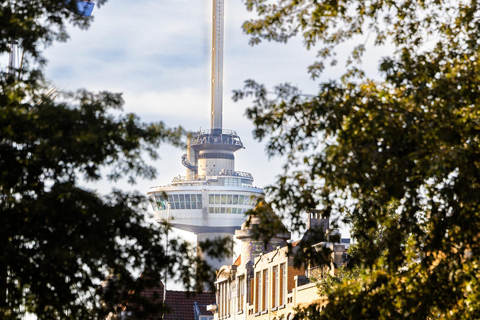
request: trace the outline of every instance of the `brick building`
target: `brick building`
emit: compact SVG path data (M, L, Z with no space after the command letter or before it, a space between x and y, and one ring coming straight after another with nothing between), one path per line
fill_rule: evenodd
M333 275L338 267L344 264L345 245L339 243L340 241L338 231L329 229L329 219L322 219L317 213L311 212L308 217L307 231L302 239L288 246L286 240L290 237L289 233L279 234L266 246L259 245L252 239L251 230L260 221L253 219L248 229L244 223L241 230L236 232L236 238L242 241L242 252L233 265L223 265L217 274L216 287L217 285L216 303L206 309L214 312L214 320L243 319L261 320L292 319L294 312L294 307L307 305L314 302L326 303L325 298L318 295L316 285L308 280L313 276L319 278L329 273ZM323 248L327 248L330 256L330 266L317 265L307 262L300 267L294 267L294 254L299 250L304 250L304 243L316 238L320 232L324 234L320 238L324 240L309 247L318 252Z

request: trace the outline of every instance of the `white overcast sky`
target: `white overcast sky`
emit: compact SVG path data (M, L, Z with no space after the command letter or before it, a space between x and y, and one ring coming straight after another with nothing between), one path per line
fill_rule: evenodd
M211 51L211 12L212 0L111 0L101 7L95 7L93 14L94 21L88 30L69 28L70 38L66 43L57 43L43 52L48 61L46 69L47 78L56 86L66 90L85 88L92 91L106 90L114 92L122 92L125 100L124 111L137 113L143 121L163 121L169 126L181 125L188 130L196 130L209 127ZM315 60L315 51L307 51L299 38L285 44L267 42L253 47L248 44L249 37L242 32L241 24L254 14L247 12L242 0L225 0L224 86L223 128L237 130L247 149L236 152L236 170L252 172L257 187L264 187L275 182L275 178L281 171L282 164L281 159L268 159L264 150L265 145L252 138L253 125L244 116L249 101L233 103L232 90L241 88L247 78L266 84L270 88L279 83L288 82L301 88L304 93L316 93L319 82L312 81L307 73L307 66ZM136 189L146 194L150 186L167 184L177 175L186 175L180 159L185 151L165 145L160 148L161 159L154 163L159 173L155 181L142 181L134 187L122 182L116 186L123 189ZM374 50L364 62L364 68L374 73L382 51ZM337 78L342 73L343 63L332 69L328 69L319 81L324 81ZM113 187L102 182L92 186L101 192L108 191ZM346 55L350 47L359 43L353 43L346 46L344 52L339 52L340 57Z
M103 7L93 9L94 22L88 31L70 28L71 39L67 42L56 44L44 52L49 62L46 69L47 76L55 85L68 90L83 88L94 91L105 90L123 93L126 112L135 112L145 121L163 121L169 126L181 125L188 130L196 130L209 127L211 52L211 0L142 0L138 1L110 0ZM242 33L241 25L248 17L241 0L227 0L225 8L224 98L223 128L237 130L247 149L236 152L236 170L252 172L257 186L262 187L273 182L281 167L280 160L268 160L263 145L252 139L252 124L243 116L248 102L235 103L231 100L232 90L241 88L245 80L251 78L271 86L277 83L287 81L302 87L307 91L314 92L317 86L306 74L307 65L314 59L314 52L307 52L299 41L294 45L267 43L254 47L248 46L248 37ZM155 164L160 172L155 182L148 181L135 186L146 193L151 185L165 184L178 174L185 175L185 169L181 164L180 158L184 151L165 146L160 149L161 159Z
M58 43L43 52L49 61L46 70L47 76L56 86L70 90L85 88L92 91L105 90L123 93L126 112L135 112L145 121L163 121L170 126L181 125L190 131L209 127L210 90L211 0L110 0L103 6L93 10L94 21L88 31L70 28L70 39L65 43ZM248 101L235 103L231 100L232 90L241 88L246 79L254 79L272 88L276 83L289 82L302 88L304 93L315 93L318 84L310 79L307 73L307 66L314 60L315 52L308 52L299 39L286 45L266 42L253 47L248 45L248 36L241 31L241 24L253 14L247 12L241 0L226 0L225 7L224 96L223 128L237 130L247 149L236 152L236 170L251 172L255 179L255 185L262 187L275 182L275 176L281 171L281 161L277 159L268 160L264 150L264 145L252 139L253 126L244 116ZM160 172L156 181L141 182L136 188L146 193L151 185L167 184L177 174L185 175L185 168L181 165L180 158L184 151L163 145L160 149L161 159L154 164ZM324 80L335 78L342 69L338 68L325 74Z

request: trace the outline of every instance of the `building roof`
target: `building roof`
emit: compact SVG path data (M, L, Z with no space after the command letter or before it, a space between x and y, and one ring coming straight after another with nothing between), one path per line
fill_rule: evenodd
M206 310L206 305L215 304L216 301L214 292L205 292L201 293L193 292L181 291L167 290L166 295L166 304L171 311L165 315L165 320L195 320L195 309L201 315L208 315L213 316L212 312ZM158 287L147 289L142 292L142 296L146 297L157 303L161 303L163 300L163 292L164 288L162 282ZM160 313L159 315L148 319L150 320L162 320L162 316Z
M298 240L296 241L292 243L291 242L292 247L296 247L301 241L302 240Z
M241 255L239 255L235 261L233 265L240 266L241 262Z
M211 292L197 293L190 293L190 295L184 291L167 291L166 298L166 305L171 308L171 312L165 316L166 320L195 320L194 306L196 302L202 315L213 315L212 312L206 310L206 306L211 304L215 304L216 300L215 298L215 294Z

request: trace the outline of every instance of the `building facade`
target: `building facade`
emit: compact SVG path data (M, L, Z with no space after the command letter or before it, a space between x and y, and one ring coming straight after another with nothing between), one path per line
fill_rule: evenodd
M345 245L327 241L319 242L313 246L314 251L329 247L331 254L331 260L330 265L317 266L306 263L299 267L294 266L294 256L301 247L299 244L302 240L286 246L286 234L278 236L272 240L276 247L264 245L263 250L259 251L252 238L248 236L249 230L243 225L241 230L236 233L236 237L242 241L242 252L233 265L224 265L217 274L217 283L216 304L207 307L214 313L214 319L218 320L243 319L261 320L284 319L291 319L295 313L294 308L300 306L306 306L312 303L326 304L326 298L318 295L318 289L315 282L310 280L313 277L318 279L324 277L328 274L334 275L337 269L345 263ZM310 213L308 224L310 232L314 230L328 234L336 233L328 228L328 219L320 219L316 213ZM315 226L323 226L319 229L311 229ZM283 240L283 246L277 245Z

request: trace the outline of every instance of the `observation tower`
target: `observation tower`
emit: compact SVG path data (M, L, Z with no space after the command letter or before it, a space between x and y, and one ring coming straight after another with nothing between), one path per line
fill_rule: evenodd
M159 222L168 219L173 227L195 233L197 237L197 242L220 237L228 237L232 239L234 232L240 228L245 219L245 212L255 206L258 197L263 196L263 190L253 186L253 177L249 172L235 171L235 152L244 148L242 141L235 131L223 129L222 125L223 63L224 9L224 0L213 0L213 25L211 107L211 129L203 130L189 134L186 153L181 157L182 163L186 168L186 176L177 176L169 185L151 187L148 194L153 203L155 214L155 219ZM197 252L211 265L217 269L223 265L228 265L232 263L232 257L228 257L220 261L203 255L197 246Z

